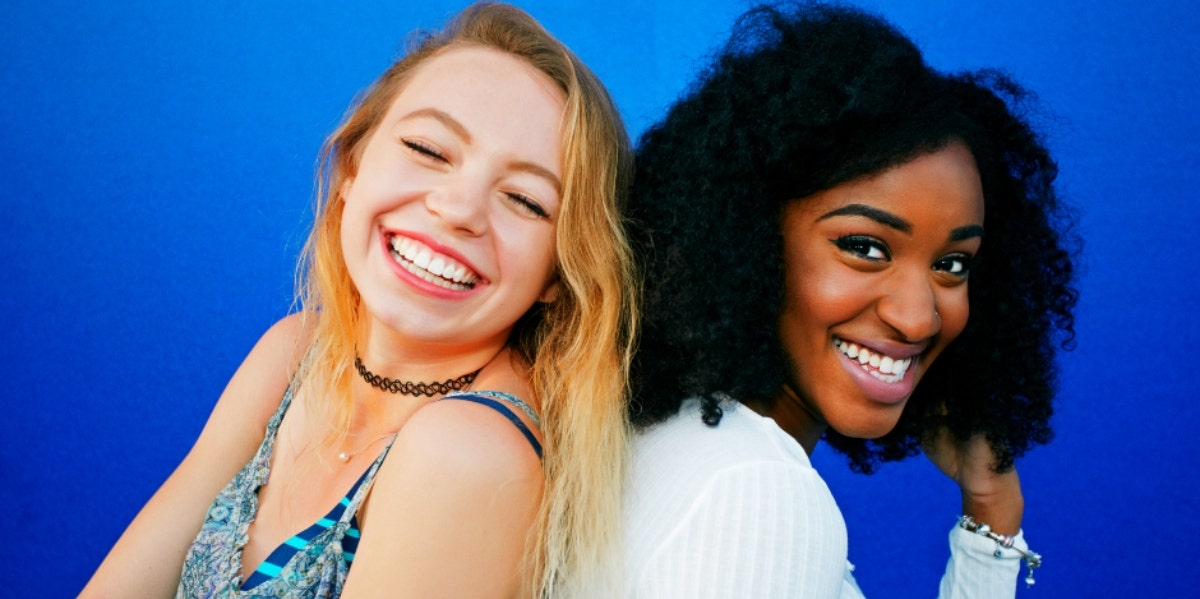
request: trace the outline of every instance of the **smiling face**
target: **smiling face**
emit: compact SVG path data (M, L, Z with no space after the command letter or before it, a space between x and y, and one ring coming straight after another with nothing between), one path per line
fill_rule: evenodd
M782 217L786 298L779 324L781 339L794 367L790 379L811 434L828 427L852 438L879 438L894 428L909 397L931 364L965 327L969 312L967 285L968 272L982 241L984 213L983 194L975 162L967 146L954 141L942 149L877 174L849 182L786 204Z
M408 340L453 351L504 344L515 321L537 301L550 301L554 296L555 230L561 202L561 123L565 97L550 79L524 61L504 53L480 47L460 47L443 51L418 66L362 149L356 171L340 188L345 200L341 224L341 246L347 269L363 301L370 327L380 326Z

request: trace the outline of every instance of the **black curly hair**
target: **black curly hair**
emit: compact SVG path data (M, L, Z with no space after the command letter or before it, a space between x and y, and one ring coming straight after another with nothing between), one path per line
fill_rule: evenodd
M783 204L858 178L875 174L961 139L975 157L984 192L987 233L968 286L971 316L965 330L930 367L891 433L874 440L848 438L828 429L824 439L848 456L855 471L872 472L879 463L916 455L923 438L944 426L960 440L984 433L997 457L996 470L1006 470L1033 445L1048 443L1056 374L1055 350L1074 344L1073 256L1079 251L1070 213L1058 200L1053 185L1058 168L1031 125L1031 95L1007 77L991 70L946 75L927 67L918 48L886 21L853 8L816 4L756 7L739 18L731 38L695 84L640 141L629 213L645 280L644 330L635 364L632 422L644 427L676 414L684 398L701 396L705 423L717 425L726 396L772 404L791 372L777 328L784 295L781 218Z

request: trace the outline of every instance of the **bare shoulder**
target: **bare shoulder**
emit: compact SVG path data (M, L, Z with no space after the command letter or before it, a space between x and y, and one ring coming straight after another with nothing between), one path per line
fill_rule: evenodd
M418 467L435 469L441 472L453 472L455 479L464 484L494 484L513 479L541 479L541 462L534 448L521 430L505 415L493 408L473 401L447 399L432 403L418 410L400 432L394 447L400 452L401 460ZM535 435L540 435L536 427L521 410L512 406L511 411Z
M213 499L253 455L262 442L267 422L279 405L308 341L301 318L294 315L278 321L262 335L227 384L194 446L174 472L147 503L116 544L80 595L86 597L123 596L171 596L178 585L180 572L187 550L202 525L205 513Z
M369 516L363 521L364 525L379 511L399 507L411 513L423 506L431 517L453 513L463 517L489 519L524 519L540 502L544 479L540 458L522 432L506 417L490 407L467 401L444 400L432 403L418 410L399 432L386 459L381 467L369 500Z
M230 379L213 409L205 426L183 465L186 470L197 468L212 475L212 483L227 481L254 453L262 441L268 421L277 410L297 369L308 340L299 315L290 315L275 323L264 332Z
M226 385L194 450L200 457L211 453L223 459L233 458L242 463L252 454L261 440L267 422L278 407L289 384L296 372L308 339L301 316L294 313L276 322L263 333ZM228 452L235 447L236 451L232 455Z
M247 358L256 367L269 368L289 377L295 372L311 340L312 326L301 313L292 313L276 322L264 332Z
M348 598L386 596L386 590L402 585L411 596L514 597L521 582L520 563L541 502L544 481L540 460L522 433L503 415L489 407L467 401L434 401L418 410L403 427L379 471L367 501L358 513L362 535L354 566L342 596Z
M276 322L264 332L229 382L218 405L218 410L225 408L238 413L236 418L241 419L249 416L256 428L263 425L278 405L292 378L296 373L311 336L301 314L291 314ZM214 416L220 415L214 410Z

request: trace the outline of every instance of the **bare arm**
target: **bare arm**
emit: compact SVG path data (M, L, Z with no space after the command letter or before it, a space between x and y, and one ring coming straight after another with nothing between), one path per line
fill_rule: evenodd
M944 432L924 446L927 457L944 473L959 485L962 498L962 513L973 517L976 521L986 523L996 532L1007 535L1016 535L1021 527L1024 503L1020 482L1015 467L1004 473L993 472L994 456L986 439L981 434L965 442L954 439L950 434Z
M501 415L483 406L458 400L434 403L419 410L401 431L377 477L366 512L361 515L362 539L342 596L347 599L393 596L401 588L406 596L470 598L515 596L521 587L521 566L526 540L538 512L543 483L541 465L532 448L519 431Z
M253 455L264 436L266 423L281 399L298 359L299 319L291 315L277 323L263 335L228 383L196 443L182 462L142 509L117 542L81 593L84 598L161 597L174 596L187 550L200 528L207 509L215 496Z

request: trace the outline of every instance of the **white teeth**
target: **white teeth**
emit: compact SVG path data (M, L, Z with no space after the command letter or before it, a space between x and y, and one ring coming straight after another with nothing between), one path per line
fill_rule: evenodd
M882 373L888 374L892 374L893 365L895 361L889 357L885 356L880 360L879 369Z
M432 253L431 249L410 239L399 237L391 237L389 247L398 264L409 272L428 282L453 290L465 290L473 287L478 277L463 265L456 263L450 258Z
M869 374L877 379L886 383L894 383L899 381L903 377L895 375L887 375L871 370L867 370Z
M835 339L834 345L848 357L857 361L866 371L879 380L889 383L895 383L902 379L913 362L913 358L898 359L876 353L866 348L839 339Z
M436 276L442 276L445 266L445 261L440 257L436 257L429 263L428 269L430 273Z
M432 257L432 252L427 249L421 249L417 254L416 258L412 262L419 267L428 270L429 265Z

